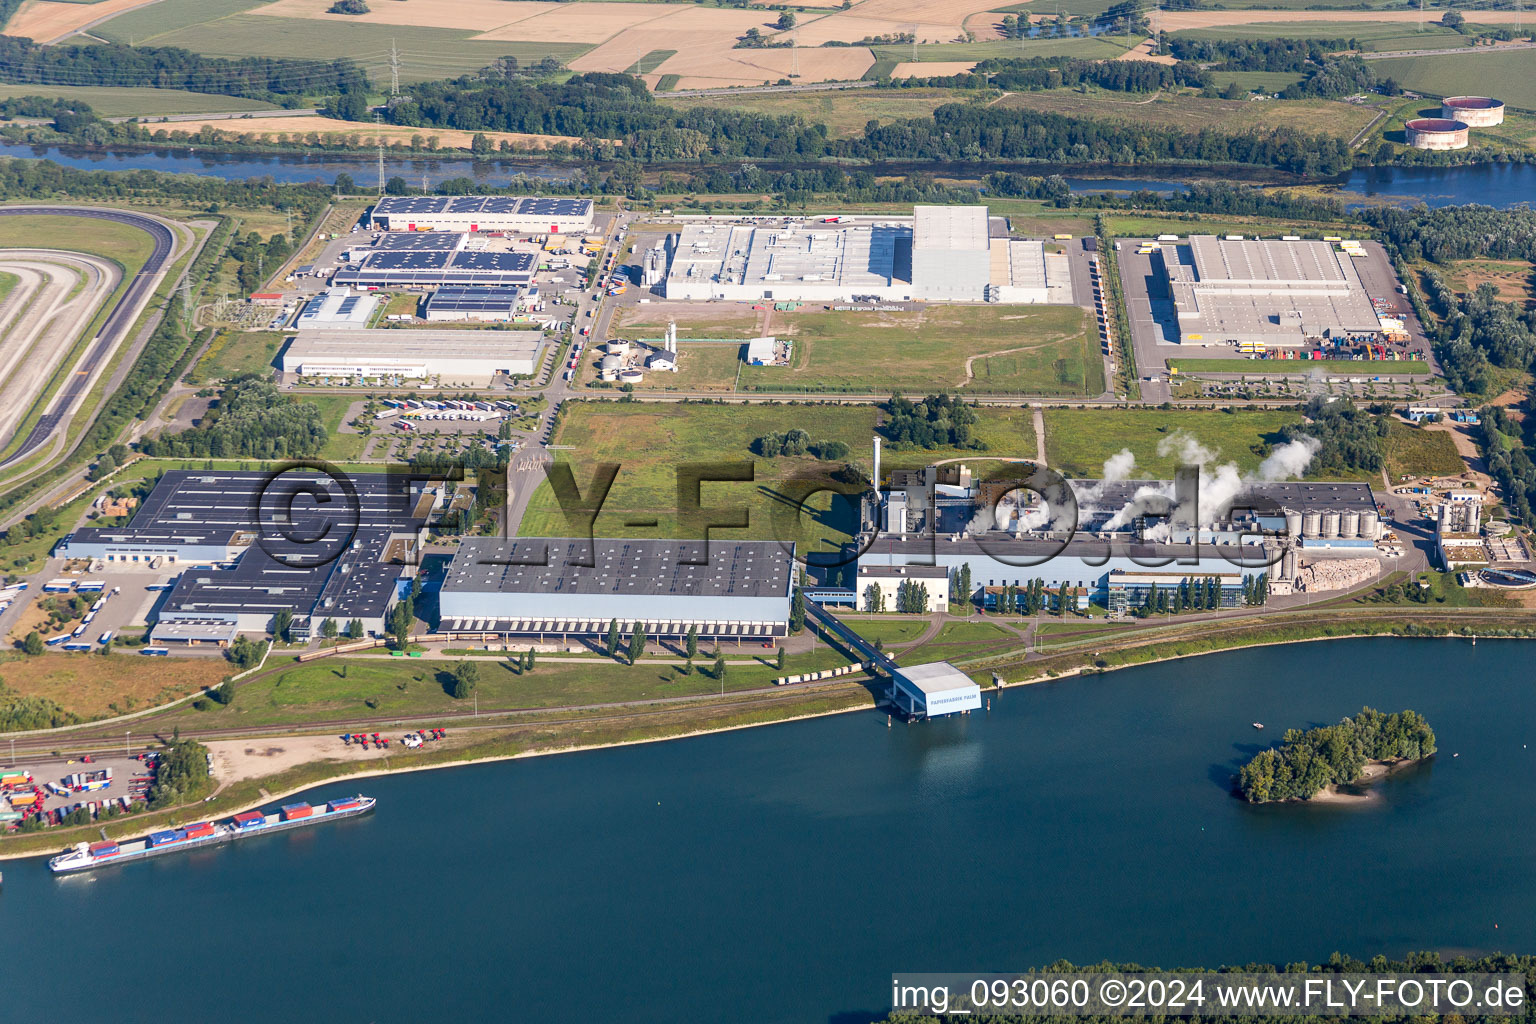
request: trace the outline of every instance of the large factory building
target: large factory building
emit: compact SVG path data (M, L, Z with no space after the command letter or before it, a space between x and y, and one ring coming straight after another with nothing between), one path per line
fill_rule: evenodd
M440 496L422 480L384 474L357 474L344 481L316 472L293 470L276 476L263 472L171 470L162 477L126 527L80 528L63 540L55 553L62 557L88 559L108 569L180 574L172 590L152 614L154 638L171 642L226 641L239 632L265 632L277 611L293 612L295 638L306 638L328 617L344 629L351 620L360 619L365 630L381 634L404 581L414 575L427 522Z
M1313 558L1374 557L1382 528L1373 493L1366 482L1250 482L1222 508L1200 509L1198 523L1180 522L1181 512L1158 515L1174 503L1175 484L1164 481L1070 481L1077 503L1076 525L1045 521L1037 496L1008 482L972 484L964 474L945 483L933 470L893 476L893 488L864 505L857 576L861 587L876 576L921 572L970 566L973 593L1044 579L1046 587L1083 591L1105 608L1136 607L1148 588L1175 585L1183 579L1217 580L1220 605L1233 606L1243 593L1243 575L1293 578L1301 555Z
M508 541L466 538L459 546L442 585L439 599L441 632L505 637L594 638L605 635L614 619L627 637L638 623L650 637L683 637L693 627L702 639L768 640L788 635L793 554L775 541L708 542L632 539L523 539Z
M1163 244L1153 262L1160 258L1177 315L1179 341L1183 344L1203 345L1302 346L1317 338L1377 337L1383 326L1355 268L1354 257L1323 241L1299 240L1267 241L1191 236L1185 245Z
M911 218L871 217L835 217L816 222L753 224L692 223L667 242L670 259L663 285L667 298L684 300L849 302L856 301L939 301L1071 304L1069 258L1063 253L1046 253L1043 242L1009 238L1005 219L990 217L984 206L919 206Z
M352 330L301 331L286 347L279 362L283 373L303 377L440 379L444 383L485 386L498 375L532 376L542 356L543 334L538 331L423 329L368 329Z
M373 230L394 231L478 232L505 232L543 234L585 233L592 230L595 204L588 199L487 196L400 196L380 198L369 215L369 225Z

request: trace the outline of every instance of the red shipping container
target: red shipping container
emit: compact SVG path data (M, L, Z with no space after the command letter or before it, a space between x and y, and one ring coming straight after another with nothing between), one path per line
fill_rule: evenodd
M288 805L282 806L282 818L285 820L294 820L309 817L312 813L312 807L306 803Z
M212 823L204 822L187 825L185 830L188 838L198 838L214 834L214 827Z

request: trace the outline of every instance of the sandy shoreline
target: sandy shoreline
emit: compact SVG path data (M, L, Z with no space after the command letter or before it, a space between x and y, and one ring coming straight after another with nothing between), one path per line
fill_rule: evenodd
M219 813L220 818L265 806L292 795L343 782L405 772L422 771L681 740L700 736L776 725L834 715L876 710L878 706L857 706L803 714L766 721L697 729L677 734L606 743L577 745L429 764L408 764L334 776L282 791L272 792L268 797ZM1304 643L1376 637L1394 637L1394 634L1361 633L1266 642L1190 653L1101 668L1088 665L1054 675L1043 675L1011 682L1003 679L1001 687L983 687L984 693L1114 671L1233 651ZM302 741L338 743L334 737L298 736L207 742L211 753L216 745L254 749L248 754L242 749L240 756L248 766L250 759L269 756L278 759L268 764L285 761L286 748ZM1332 794L1326 798L1320 793L1310 800L1315 803L1353 803L1373 798L1368 794ZM54 855L65 848L63 844L53 851L5 852L0 844L0 861ZM152 826L117 838L120 842L141 837L163 826ZM1401 639L1466 639L1450 634L1442 637L1397 637ZM357 748L342 747L341 751L355 750L355 761L370 755ZM281 770L317 760L313 758L276 769ZM271 753L253 750L262 745L272 749ZM349 759L345 756L324 758L339 762ZM257 775L229 779L235 781L262 777ZM1356 785L1369 779L1364 773ZM388 756L376 751L381 760ZM1378 774L1387 774L1386 765Z

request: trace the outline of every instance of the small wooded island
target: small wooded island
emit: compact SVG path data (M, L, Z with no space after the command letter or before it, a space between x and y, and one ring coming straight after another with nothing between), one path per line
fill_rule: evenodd
M1416 761L1432 756L1436 751L1434 733L1420 715L1410 709L1387 715L1369 707L1335 725L1301 731L1287 730L1279 747L1258 752L1239 772L1239 789L1246 800L1253 803L1308 800L1330 787L1352 783L1369 776L1369 767Z

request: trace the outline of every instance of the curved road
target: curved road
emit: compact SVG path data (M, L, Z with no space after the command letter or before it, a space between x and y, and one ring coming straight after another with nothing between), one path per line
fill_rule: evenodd
M84 207L18 206L0 208L0 217L25 215L66 216L115 222L138 228L151 236L155 246L103 323L100 332L91 342L75 370L13 456L0 465L4 469L25 459L45 445L86 393L96 372L127 337L144 306L152 295L167 267L175 247L176 236L169 227L155 219L126 211Z

